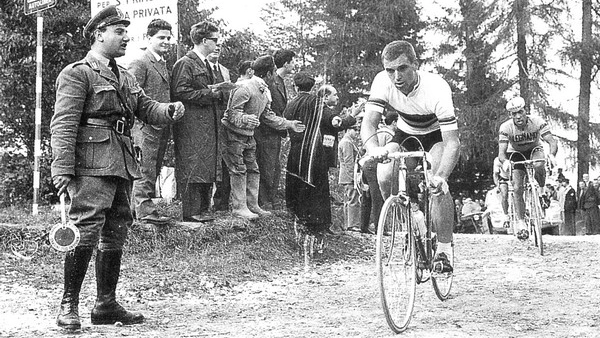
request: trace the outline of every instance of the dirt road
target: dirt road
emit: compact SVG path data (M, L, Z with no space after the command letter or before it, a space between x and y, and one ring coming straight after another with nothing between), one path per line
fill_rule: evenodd
M600 236L570 237L545 236L546 256L540 257L536 250L505 235L456 235L456 276L451 299L442 303L436 297L429 283L419 286L414 317L408 330L401 337L600 337ZM312 271L305 273L298 258L298 268L275 276L271 280L247 282L233 287L209 287L209 292L178 294L152 298L145 292L128 291L126 277L119 287L119 294L126 306L143 312L149 317L146 324L128 327L91 326L89 312L93 302L92 296L83 299L80 308L84 328L76 337L365 337L395 337L388 328L380 308L373 253L363 258L330 264L316 259ZM30 280L8 284L9 276L0 276L0 337L67 337L71 335L57 329L54 322L58 300L61 290L58 282L47 288L33 288ZM87 281L82 294L94 295L92 282ZM369 239L374 245L374 236Z

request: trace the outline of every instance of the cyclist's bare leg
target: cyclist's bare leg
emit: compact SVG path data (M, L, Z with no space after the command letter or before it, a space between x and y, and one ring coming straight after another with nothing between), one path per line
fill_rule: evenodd
M512 176L514 191L515 205L517 220L523 220L525 215L524 190L524 180L526 173L522 170L515 169L517 170L513 170L513 174Z
M534 164L535 176L536 180L542 189L545 185L545 180L546 176L545 165L544 163L536 163ZM539 148L538 149L540 150L534 150L531 155L531 160L538 159L544 159L545 155L543 149Z
M448 193L436 196L434 194L431 198L431 214L433 226L437 234L438 243L449 245L453 239L454 216L454 206L453 199L450 193ZM442 157L443 145L441 142L434 145L430 151L430 156L432 168L432 172L435 174L440 164L440 161Z
M505 215L508 215L508 184L504 183L500 183L499 186L501 198L501 204L503 211Z
M393 178L398 176L394 175L394 161L390 161L386 163L378 163L377 168L377 176L380 189L383 199L386 200L392 193L396 191L398 181ZM400 150L399 143L391 142L384 146L388 152L396 152Z

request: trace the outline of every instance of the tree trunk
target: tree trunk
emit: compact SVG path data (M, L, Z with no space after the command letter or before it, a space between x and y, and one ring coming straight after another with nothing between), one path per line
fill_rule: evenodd
M528 0L517 0L514 2L514 6L517 23L517 54L519 73L520 96L525 100L526 106L526 111L530 110L529 80L528 65L528 57L526 43L526 38L528 31Z
M590 151L589 136L589 132L590 90L592 67L591 40L592 41L592 0L582 0L582 43L580 85L580 89L578 113L578 134L577 145L578 181L582 179L583 174L587 174L589 170L589 155Z

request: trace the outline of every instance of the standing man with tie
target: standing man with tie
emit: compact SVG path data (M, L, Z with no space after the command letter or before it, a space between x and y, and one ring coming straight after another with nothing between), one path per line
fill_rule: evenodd
M52 178L59 195L68 192L70 199L69 218L80 231L80 241L77 246L66 254L64 262L64 290L57 320L58 326L68 329L81 329L78 307L80 292L93 251L97 248L95 267L97 294L95 306L91 311L91 323L95 325L121 323L126 325L144 322L144 315L125 310L116 300L116 289L120 273L123 248L127 235L127 230L133 221L130 206L132 180L140 177L131 136L131 127L134 122L134 116L146 123L167 124L182 117L184 113L183 103L160 103L146 96L133 75L116 65L115 58L125 55L128 42L127 27L130 23L115 6L107 6L88 22L83 31L84 35L91 43L91 49L84 59L66 66L57 77L54 113L50 124L53 161L51 166Z
M175 63L171 83L172 98L183 102L188 113L184 118L173 126L173 132L175 144L176 168L176 177L178 189L182 199L182 215L184 221L206 222L214 219L209 210L213 183L218 180L218 176L221 171L221 153L219 147L218 127L219 121L217 107L223 94L220 87L214 85L216 82L207 57L220 47L220 35L218 27L207 21L192 25L190 36L195 47Z
M135 215L138 220L156 225L166 225L170 219L164 216L159 215L156 205L151 201L155 194L156 179L161 169L171 131L169 125L154 125L147 124L137 118L132 131L132 135L139 155L142 178L134 181L132 197ZM172 26L163 19L153 19L147 27L148 47L142 57L131 62L129 70L136 78L138 82L147 95L160 102L170 102L170 75L164 58L170 49L171 32Z
M229 208L229 199L231 188L228 170L224 161L222 160L221 165L220 180L217 179L215 192L213 197L214 201L213 209L216 211L227 211ZM220 52L220 48L218 48L206 57L215 77L215 83L231 82L230 74L228 69L219 63ZM218 101L217 108L218 119L220 121L227 107L229 96L229 91L222 91L222 94ZM220 149L224 149L223 127L222 123L219 123L219 145Z
M256 142L256 151L257 161L260 172L259 205L267 210L277 208L278 192L281 169L280 157L281 147L281 139L287 137L287 130L277 130L265 124L261 124L256 129L254 135ZM272 98L271 108L275 115L281 117L287 105L287 95L284 78L295 71L296 66L295 57L295 52L285 49L275 51L273 58L277 69L272 81L268 83Z

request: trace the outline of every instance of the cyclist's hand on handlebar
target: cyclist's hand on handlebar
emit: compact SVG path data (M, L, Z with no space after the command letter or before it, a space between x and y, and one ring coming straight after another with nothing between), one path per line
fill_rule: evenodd
M437 176L433 176L430 182L430 188L429 186L430 192L434 195L440 195L447 194L449 191L449 187L447 182L446 179L436 175Z

